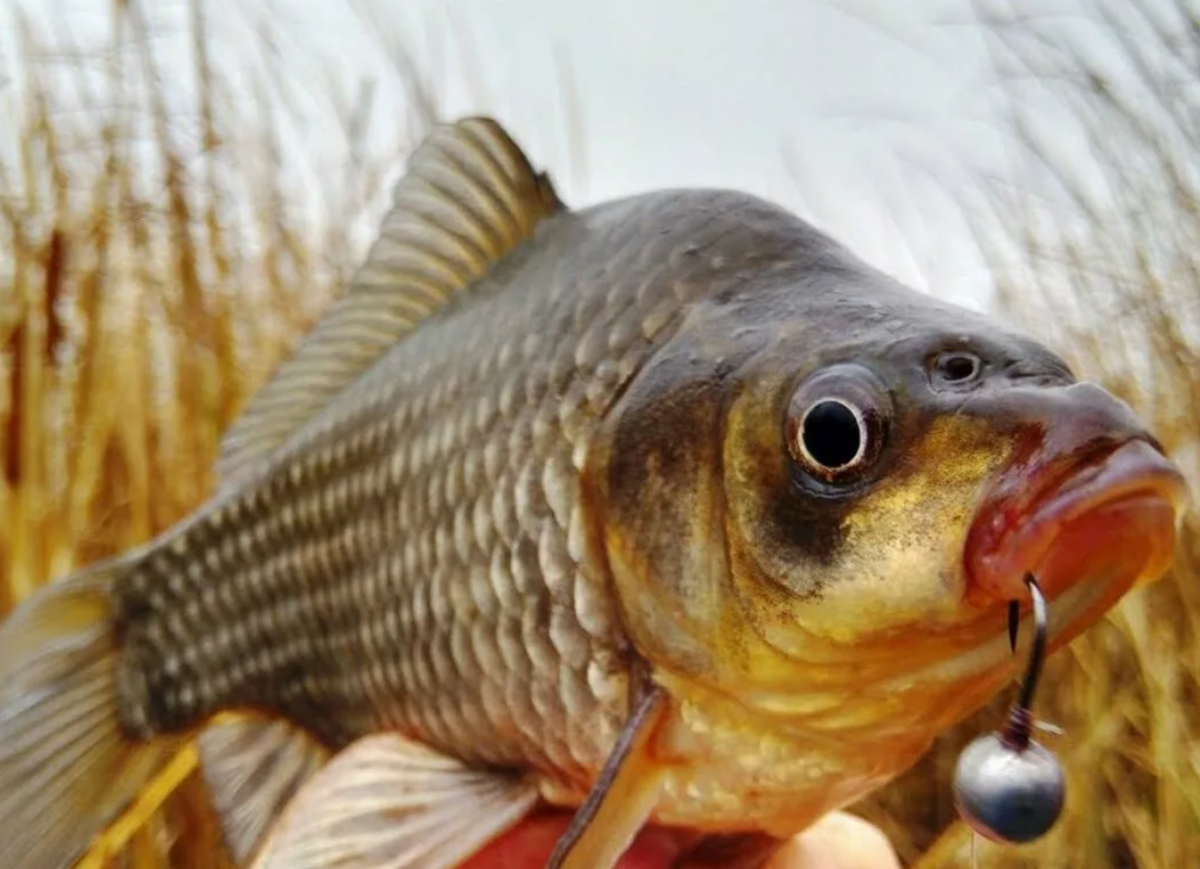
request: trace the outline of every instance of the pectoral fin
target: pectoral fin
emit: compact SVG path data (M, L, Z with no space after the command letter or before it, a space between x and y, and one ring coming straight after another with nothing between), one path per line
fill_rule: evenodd
M539 798L536 786L531 780L468 767L429 748L394 734L382 734L361 739L332 759L301 789L269 835L253 869L451 869L528 814Z
M599 780L556 847L545 869L612 869L654 810L666 770L653 759L649 751L650 739L666 708L665 695L658 689L651 689L644 698L625 726Z
M316 740L284 721L238 719L215 724L199 736L198 743L202 772L216 813L221 820L226 845L237 866L249 865L261 841L297 794L327 760L329 754Z

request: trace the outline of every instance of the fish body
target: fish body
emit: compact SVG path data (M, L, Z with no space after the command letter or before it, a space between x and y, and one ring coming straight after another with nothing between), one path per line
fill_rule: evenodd
M1122 403L1075 378L1057 355L990 320L898 285L789 212L734 191L661 191L570 212L495 123L474 119L440 129L414 157L375 247L351 288L259 394L227 437L213 499L149 546L45 588L0 626L0 849L7 867L66 867L178 744L226 712L250 713L245 722L211 726L199 737L206 773L235 855L247 865L331 866L330 840L364 867L449 869L542 802L593 806L607 845L585 835L565 866L607 865L645 821L716 833L786 837L882 784L911 764L938 733L982 704L1011 677L1004 618L1023 570L1044 567L1060 645L1103 613L1134 583L1165 571L1183 493L1178 473ZM1123 545L1063 555L1058 538L1104 536ZM1034 545L1011 528L1031 518L1041 534ZM475 818L456 818L449 805L475 807Z

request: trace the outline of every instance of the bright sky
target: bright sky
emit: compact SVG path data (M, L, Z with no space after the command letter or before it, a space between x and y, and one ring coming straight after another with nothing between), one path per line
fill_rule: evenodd
M934 0L904 4L906 13L881 11L902 5L871 0L612 0L590 4L560 0L408 0L376 16L415 53L417 67L437 81L443 112L449 116L482 110L496 113L541 164L549 168L568 201L578 205L663 186L730 186L763 195L820 222L870 260L912 281L935 282L938 292L977 296L986 276L954 225L955 244L946 244L946 226L958 220L932 184L921 181L917 165L945 166L958 155L972 161L1000 160L1000 146L986 108L989 92L987 58L982 41L967 22L966 2ZM309 70L366 68L382 60L365 28L353 23L343 0L318 0L289 16L326 59Z
M381 46L396 38L412 53L419 74L434 82L443 116L482 112L498 115L575 206L663 186L725 186L751 191L790 207L830 231L877 265L923 288L976 305L987 286L986 272L967 242L961 216L947 204L941 184L954 184L956 166L1005 171L1005 151L999 131L999 93L992 77L986 42L973 22L972 0L615 0L574 0L206 0L205 7L224 68L242 68L250 81L262 21L307 121L289 142L291 156L302 162L337 136L326 107L302 95L327 92L332 80L351 93L356 82L372 81L378 89L376 107L396 106L395 116L372 119L373 135L382 140L401 123L406 96ZM80 37L103 33L111 0L19 0L52 27L65 20ZM165 67L186 56L187 0L146 0L156 23ZM1024 0L1041 15L1073 11L1083 0ZM387 31L381 42L354 9L368 6ZM178 69L178 87L188 87L187 67Z

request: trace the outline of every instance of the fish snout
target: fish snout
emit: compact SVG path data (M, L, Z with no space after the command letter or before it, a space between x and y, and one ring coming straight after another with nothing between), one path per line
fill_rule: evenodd
M1025 598L1025 575L1033 574L1051 598L1080 581L1103 581L1125 590L1137 583L1153 581L1165 573L1171 562L1178 523L1185 509L1187 492L1183 474L1128 404L1093 383L1081 383L1033 391L1021 398L1016 413L1022 425L1014 457L991 488L970 528L964 554L970 601L982 605Z
M1048 432L1052 440L1061 440L1063 448L1087 449L1091 444L1122 443L1135 440L1147 442L1160 453L1164 452L1162 445L1136 414L1130 405L1095 383L1082 382L1060 387L1062 395L1054 395L1058 390L1045 390L1052 401L1046 421L1049 425Z

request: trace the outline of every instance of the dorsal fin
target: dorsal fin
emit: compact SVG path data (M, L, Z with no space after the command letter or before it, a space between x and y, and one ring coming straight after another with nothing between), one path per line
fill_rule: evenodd
M223 438L216 469L223 483L256 461L268 455L399 340L533 234L536 224L563 208L547 176L534 170L521 150L496 121L484 118L470 118L436 128L411 156L406 172L395 188L392 208L382 222L380 234L345 295L338 299L254 397Z

